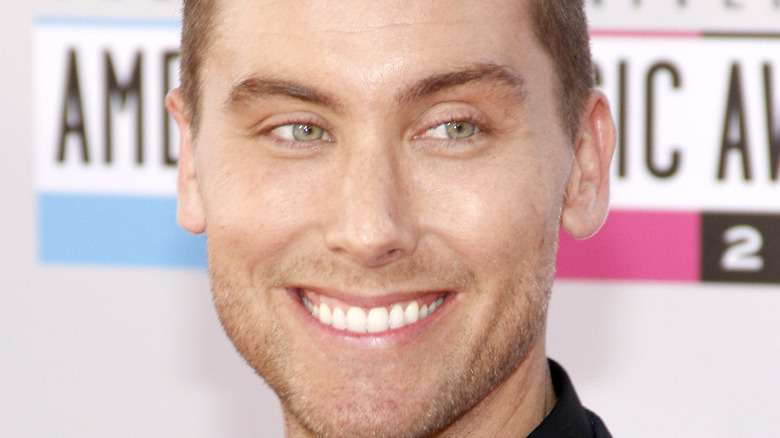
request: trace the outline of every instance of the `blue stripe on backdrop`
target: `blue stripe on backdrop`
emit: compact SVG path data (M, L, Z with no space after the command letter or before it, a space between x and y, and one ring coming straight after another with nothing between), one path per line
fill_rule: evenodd
M39 260L44 263L61 263L114 265L206 268L205 236L194 236L180 229L176 221L176 199L172 197L156 197L46 193L38 193L39 221Z

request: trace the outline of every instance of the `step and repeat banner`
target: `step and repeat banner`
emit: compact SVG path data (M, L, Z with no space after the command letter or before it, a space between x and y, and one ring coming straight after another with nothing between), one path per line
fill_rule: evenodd
M595 26L592 31L598 85L609 95L620 134L613 167L613 214L599 237L581 246L567 240L562 250L561 275L577 278L606 278L709 282L777 283L780 279L778 238L780 181L780 20L775 33L747 28L740 30L705 27L698 29L669 29L662 21L657 29L617 29ZM597 260L579 263L589 251L607 252L612 264Z
M35 18L33 44L34 56L35 170L39 212L39 256L43 262L136 265L182 267L205 267L205 241L182 232L174 221L178 138L175 124L165 111L163 103L167 92L178 85L179 58L178 47L180 24L178 19L89 18L44 16Z
M598 238L580 245L564 237L560 277L567 278L772 283L780 281L773 231L778 223L774 199L780 198L780 24L775 32L747 28L735 30L710 27L675 29L661 21L656 29L619 28L600 23L592 31L598 85L610 96L620 134L614 165L613 214ZM47 262L205 267L203 239L184 236L173 222L177 144L175 127L161 106L166 92L177 85L179 21L175 19L96 18L43 16L34 20L33 52L35 173L39 207L40 259ZM582 263L582 254L604 249L622 263ZM608 2L591 7L607 8Z
M550 350L570 371L585 403L603 416L616 436L777 436L780 376L774 371L780 361L780 321L780 216L780 3L776 0L588 0L597 84L609 96L619 133L612 173L612 212L598 236L577 242L562 232L558 273L549 328ZM94 276L150 275L170 280L157 294L180 293L176 284L206 282L205 239L182 232L174 220L178 134L162 103L166 92L178 84L180 22L177 1L48 0L0 17L0 23L23 20L27 34L16 35L29 50L29 57L5 57L3 68L22 70L28 95L14 94L30 112L29 125L3 128L27 131L29 143L17 145L32 163L32 175L25 181L2 181L4 193L26 184L34 195L34 241L16 244L34 246L35 264L29 275L57 281L63 270L79 270L82 292L106 298L111 291L91 281ZM216 410L211 403L186 404L168 420L177 426L181 420L212 425L196 436L278 436L282 429L278 405L260 383L263 399L238 400ZM43 412L23 412L10 401L2 405L14 416L8 436L37 436L65 420L55 412L49 425ZM78 386L102 366L97 361L74 373L72 381L35 387L78 405ZM128 427L113 436L164 436L166 418L138 416L149 428ZM72 436L100 436L91 425L102 422L70 405ZM144 392L103 413L106 418L122 418L128 406L149 403ZM220 345L249 382L257 380L222 340ZM188 396L180 386L161 386L172 401ZM3 397L31 399L25 388L17 385ZM102 398L127 387L109 385L97 390ZM49 293L67 297L70 290L39 291L42 300ZM143 371L125 378L145 386ZM145 322L164 335L167 325ZM202 306L208 285L202 284L198 293ZM220 329L213 319L201 331ZM230 377L214 377L213 386ZM188 354L180 349L162 354Z

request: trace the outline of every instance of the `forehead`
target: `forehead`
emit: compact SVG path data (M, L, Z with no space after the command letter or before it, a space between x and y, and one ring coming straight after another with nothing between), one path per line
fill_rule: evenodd
M332 79L334 71L367 84L379 84L427 69L456 69L462 64L511 64L528 57L529 46L534 45L524 0L443 1L357 0L281 0L264 2L249 0L219 0L214 32L206 62L234 80L260 72L287 76L293 74L312 79Z
M488 26L517 19L527 7L526 0L387 0L271 0L267 1L245 0L213 0L217 2L219 13L216 22L231 27L247 24L252 28L262 24L262 30L272 33L282 33L307 31L320 34L341 33L359 35L380 30L399 30L410 25L421 24L435 32L443 25L447 27L463 25L467 26L472 22L481 22Z

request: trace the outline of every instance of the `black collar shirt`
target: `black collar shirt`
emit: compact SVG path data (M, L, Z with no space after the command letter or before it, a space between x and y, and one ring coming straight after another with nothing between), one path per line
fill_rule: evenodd
M592 412L583 407L576 393L568 376L563 368L553 361L549 361L550 370L557 401L551 412L535 430L527 438L612 438L610 433L600 418Z

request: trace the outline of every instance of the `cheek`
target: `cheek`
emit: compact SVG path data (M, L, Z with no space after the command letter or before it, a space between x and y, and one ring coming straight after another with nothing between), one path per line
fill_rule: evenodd
M491 170L457 180L452 180L446 189L437 190L438 196L429 205L437 207L431 211L429 227L445 235L450 245L462 256L479 263L507 260L528 259L550 244L549 239L556 236L563 197L563 183L558 181L560 172L549 168L519 164L515 166L488 165Z
M310 181L314 177L312 172L283 171L273 166L264 166L247 159L239 159L218 167L208 179L203 195L206 206L209 251L217 252L248 269L273 258L291 245L293 241L301 236L302 230L316 228L311 222L318 216L313 211L318 194L316 186Z

